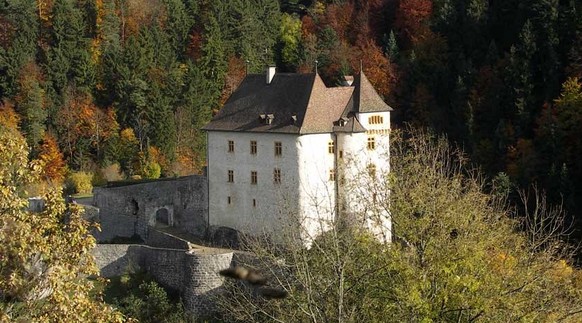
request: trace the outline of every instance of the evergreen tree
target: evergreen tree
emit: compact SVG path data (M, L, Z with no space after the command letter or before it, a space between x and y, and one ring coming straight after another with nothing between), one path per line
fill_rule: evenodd
M528 20L524 25L520 35L519 41L516 46L512 46L510 53L510 58L508 74L508 87L513 90L514 105L519 126L518 135L528 135L532 119L532 111L536 102L534 95L534 87L533 58L536 52L537 47L531 24Z
M31 61L26 67L21 70L22 75L19 78L19 90L16 96L16 109L22 117L20 127L26 138L28 144L31 148L36 149L43 137L46 126L45 124L47 117L46 105L44 92L39 81L40 77L40 72L37 66Z
M202 50L203 56L200 62L201 69L206 78L210 79L210 85L207 91L210 93L210 97L214 100L217 100L220 95L221 89L224 83L224 79L227 69L227 58L226 45L221 28L216 18L211 15L206 26L205 36L205 40L202 46Z
M399 50L396 38L393 30L391 30L389 35L386 41L386 45L385 50L386 54L390 59L390 60L394 62L398 59L399 51Z
M165 35L168 35L172 50L177 57L181 57L184 51L188 34L194 23L193 16L188 15L186 6L182 0L164 0L166 8L167 21L164 27Z
M35 59L37 40L39 33L39 24L36 18L36 7L34 1L22 0L0 1L0 17L4 19L2 33L6 33L1 37L4 41L0 45L0 98L14 96L18 90L17 79L21 69L25 64Z

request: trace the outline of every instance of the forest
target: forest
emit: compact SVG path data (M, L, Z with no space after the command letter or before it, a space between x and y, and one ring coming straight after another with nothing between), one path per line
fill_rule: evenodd
M579 217L577 211L582 205L582 122L582 45L580 1L572 0L244 0L0 0L0 123L20 129L31 149L31 158L44 160L43 179L59 184L69 177L88 176L96 185L107 180L183 175L201 172L205 162L205 135L200 130L232 92L246 73L261 73L266 65L275 64L281 72L313 73L317 61L318 71L328 86L336 86L343 76L364 71L378 91L394 109L394 126L427 127L460 146L489 178L509 178L513 187L526 187L536 182L554 203L563 203L573 219Z
M78 205L65 204L62 193L86 192L108 181L179 176L204 172L206 140L200 128L212 118L247 73L262 73L266 65L275 65L280 72L314 73L315 68L329 87L339 84L344 76L364 71L381 96L393 107L393 133L412 128L407 137L394 143L390 207L401 239L387 248L359 231L333 229L316 242L316 248L254 248L265 271L290 293L287 299L275 302L252 298L243 285L229 284L221 315L225 321L263 321L274 317L282 320L329 321L579 321L582 314L582 272L575 266L574 251L564 240L580 241L582 221L582 113L582 1L573 0L0 0L0 321L87 321L120 322L147 311L151 304L129 294L108 306L94 288L103 282L85 279L98 271L89 253L96 243ZM156 317L180 321L181 309L169 304L166 294L154 284L121 278L121 289L133 289L160 307ZM29 194L42 192L47 207L39 214L25 211ZM535 184L537 194L519 193ZM569 212L563 219L558 204Z
M152 178L200 173L205 164L205 136L200 130L248 73L261 73L266 65L275 64L281 72L311 73L316 68L329 87L338 84L342 77L363 70L381 95L394 109L394 126L427 127L457 143L489 178L509 177L514 187L526 187L534 183L544 189L553 203L563 203L574 221L582 204L582 143L578 139L582 137L582 46L580 0L327 0L323 1L295 0L0 0L0 78L1 122L18 126L32 150L31 157L45 161L44 179L58 184L68 178L92 178L93 184L128 178Z

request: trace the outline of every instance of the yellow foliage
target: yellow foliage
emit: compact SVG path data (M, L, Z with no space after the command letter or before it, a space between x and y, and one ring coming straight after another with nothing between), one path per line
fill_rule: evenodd
M121 131L120 136L123 142L126 143L137 143L137 139L134 132L132 128L126 128Z
M517 264L517 260L512 256L504 252L497 252L492 256L491 263L493 270L500 274L509 275L513 274L513 270Z
M67 179L67 186L75 192L73 193L82 193L84 194L91 193L93 188L92 184L93 174L85 172L72 172Z
M5 102L4 104L0 104L0 125L2 125L8 128L13 129L17 129L19 121L19 117L17 113L16 113L12 104L8 102L8 103Z
M95 240L89 233L90 226L82 217L82 209L76 205L65 205L60 188L54 188L44 193L45 209L39 213L33 213L27 210L28 199L23 187L39 181L41 170L37 162L28 160L28 148L24 139L19 133L0 126L0 197L0 256L0 320L5 321L30 322L121 322L123 317L91 294L93 283L85 277L98 273L90 250L95 246Z
M552 279L559 280L569 278L571 277L573 273L573 269L564 259L557 261L553 266L550 273Z

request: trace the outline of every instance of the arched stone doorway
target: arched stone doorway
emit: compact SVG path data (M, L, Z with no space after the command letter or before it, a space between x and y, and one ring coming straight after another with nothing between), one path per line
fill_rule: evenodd
M173 207L171 206L164 206L159 208L158 208L153 215L153 216L150 221L154 220L154 223L150 222L150 225L161 226L172 226L174 225L173 212Z
M156 224L159 225L169 225L169 213L167 209L165 208L161 208L156 211Z

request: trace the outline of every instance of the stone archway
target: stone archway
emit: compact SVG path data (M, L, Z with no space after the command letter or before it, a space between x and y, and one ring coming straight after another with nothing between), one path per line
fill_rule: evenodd
M164 208L161 208L156 211L155 220L156 218L156 225L164 225L168 226L170 222L168 209Z
M171 206L166 206L168 205L161 207L156 209L151 219L153 220L151 224L149 225L162 226L172 226L174 225L173 212L173 207Z

